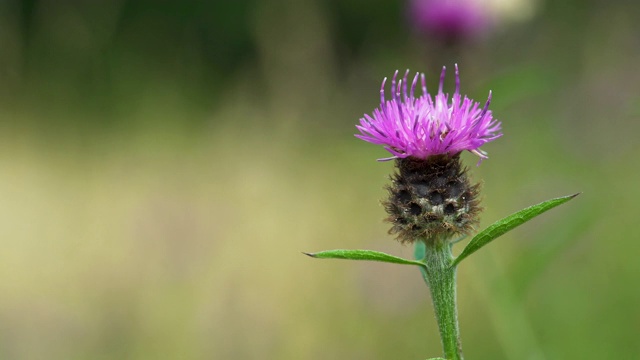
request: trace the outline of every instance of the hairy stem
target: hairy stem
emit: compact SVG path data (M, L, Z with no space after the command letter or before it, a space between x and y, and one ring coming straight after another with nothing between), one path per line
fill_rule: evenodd
M426 266L422 271L424 279L429 287L436 317L441 337L444 353L444 357L448 360L463 360L458 326L456 296L456 267L451 265L453 260L453 256L451 250L451 244L445 241L436 241L430 239L425 241L424 256L422 260Z

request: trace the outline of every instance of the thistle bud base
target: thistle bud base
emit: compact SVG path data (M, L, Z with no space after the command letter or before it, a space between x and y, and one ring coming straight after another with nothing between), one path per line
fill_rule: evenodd
M389 192L389 199L383 202L389 216L386 220L394 224L389 232L396 235L397 239L403 243L411 243L419 239L448 239L456 235L467 234L473 230L478 221L478 214L481 209L477 200L479 184L471 185L467 173L467 169L461 165L459 155L437 155L422 159L411 157L396 159L396 172L392 177L392 184L387 188Z

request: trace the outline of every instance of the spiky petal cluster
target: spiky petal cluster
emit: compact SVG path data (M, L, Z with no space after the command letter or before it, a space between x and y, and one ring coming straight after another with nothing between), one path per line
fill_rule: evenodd
M381 83L381 105L370 115L365 115L360 120L360 125L356 126L360 133L354 136L371 143L381 145L394 156L382 160L411 157L423 159L436 155L455 155L465 150L472 152L482 159L487 158L487 154L479 148L483 145L501 136L500 123L492 117L492 113L488 109L491 99L491 91L483 109L479 103L459 94L460 84L458 68L456 64L455 69L455 92L450 96L442 92L446 69L444 66L441 74L438 92L433 98L427 91L424 74L416 74L409 89L408 84L408 69L401 81L397 81L398 71L394 75L391 82L392 95L390 100L386 100L384 90L386 79ZM418 79L420 77L422 94L417 98L415 92Z

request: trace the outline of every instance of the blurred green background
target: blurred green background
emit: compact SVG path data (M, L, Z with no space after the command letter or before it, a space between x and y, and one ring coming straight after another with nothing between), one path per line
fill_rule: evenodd
M411 30L403 0L100 1L5 0L0 3L0 359L425 359L442 353L428 293L416 268L377 263L311 260L299 252L338 248L369 248L411 258L412 250L391 240L380 203L392 164L375 162L386 151L353 138L357 119L377 107L379 82L398 68L424 71L432 89L442 65L460 64L463 91L481 102L492 89L494 115L503 122L504 137L484 147L492 157L476 168L474 156L464 154L474 178L483 182L483 226L532 203L580 191L582 196L506 235L462 264L459 274L459 306L463 346L467 359L630 359L640 357L639 239L631 225L638 224L640 127L640 4L634 1L562 1L494 0L485 6L495 9L495 28L482 39L451 47Z

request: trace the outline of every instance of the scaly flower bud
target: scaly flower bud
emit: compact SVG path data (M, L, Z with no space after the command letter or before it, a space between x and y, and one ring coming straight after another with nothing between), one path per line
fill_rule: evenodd
M467 169L462 167L458 155L451 157L447 155L434 155L425 160L410 157L396 160L397 173L392 177L392 185L388 187L390 198L383 202L389 215L386 220L394 224L389 233L396 234L399 241L404 242L412 242L418 239L447 238L460 234L466 234L474 228L478 221L477 216L481 209L477 199L479 184L471 185L467 175Z

